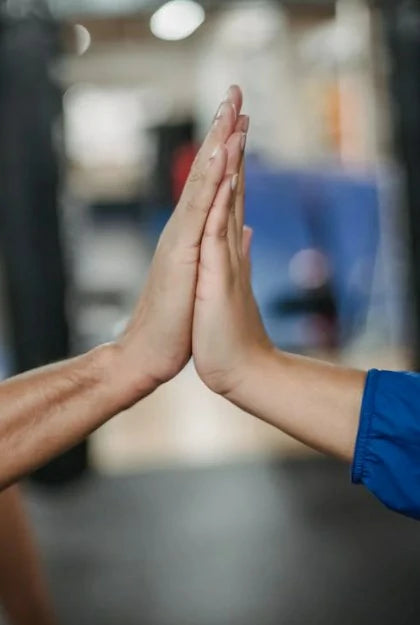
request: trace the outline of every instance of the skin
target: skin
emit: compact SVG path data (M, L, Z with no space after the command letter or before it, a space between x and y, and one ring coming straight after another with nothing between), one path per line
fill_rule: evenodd
M11 624L16 625L54 625L56 622L46 584L43 576L38 553L34 543L20 495L16 486L3 491L0 496L0 602Z
M242 157L228 142L228 158L227 171L231 176L240 169L239 181L235 190L227 183L222 183L208 218L202 241L193 325L193 351L195 366L201 378L209 388L245 410L314 448L349 462L352 461L358 426L361 401L365 382L365 372L333 366L316 360L280 352L272 345L265 331L251 287L249 254L252 231L243 225L245 188Z
M161 236L152 264L148 281L126 330L116 342L102 346L82 356L15 377L0 384L0 489L4 488L61 452L79 442L113 416L152 392L160 384L174 377L191 357L192 345L191 332L200 253L200 244L208 215L220 185L225 178L228 155L227 143L239 146L248 119L240 114L242 95L240 89L233 85L222 103L194 163L182 196Z
M248 117L239 114L243 96L237 87L230 87L194 164L182 196L160 239L152 264L148 281L127 328L118 341L98 348L81 357L24 374L0 384L0 490L79 441L115 414L150 393L160 384L174 377L191 357L191 333L201 240L208 213L221 182L226 175L227 151L225 144L230 138L234 144L240 142L248 124ZM9 488L0 493L0 600L12 625L51 625L55 622L37 554L17 488Z
M126 330L116 342L102 346L82 356L16 377L0 384L0 490L78 442L117 413L135 403L176 375L193 355L198 373L208 387L244 409L314 448L348 461L352 460L365 377L365 373L283 353L275 349L266 334L251 288L249 252L252 232L243 225L245 188L243 168L244 146L249 119L240 113L243 98L238 87L231 87L200 150L181 198L160 239L152 264L148 281ZM9 489L0 500L0 549L3 559L0 569L0 596L15 625L51 625L53 621L40 575L36 557L15 491ZM16 592L17 587L26 589L29 599L23 606Z
M148 282L126 331L117 342L98 348L81 357L14 378L0 385L0 488L6 486L85 437L114 415L138 401L180 371L193 353L197 371L208 387L252 413L311 446L348 461L352 459L365 373L283 353L273 347L264 330L250 284L249 248L251 232L243 226L244 198L243 153L249 118L240 114L242 98L239 88L231 87L226 101L222 104L195 162L180 201L161 236L152 265Z

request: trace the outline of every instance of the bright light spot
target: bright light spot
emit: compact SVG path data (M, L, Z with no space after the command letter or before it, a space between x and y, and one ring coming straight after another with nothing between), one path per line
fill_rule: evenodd
M91 36L87 28L82 25L78 24L74 26L76 42L76 48L77 54L81 56L86 53L89 48L91 44Z
M64 99L66 151L70 159L85 168L107 167L111 165L115 168L132 167L138 166L140 133L142 112L141 101L136 91L128 88L100 88L93 85L81 84L72 86L66 93Z
M205 20L205 12L202 6L192 0L171 0L158 9L151 18L150 23L150 27L153 34L160 39L175 41L185 39L195 32Z
M270 4L258 4L258 6L238 6L226 12L222 25L219 31L219 36L222 40L224 45L232 47L258 50L268 45L274 40L280 36L282 21L282 13L280 9Z

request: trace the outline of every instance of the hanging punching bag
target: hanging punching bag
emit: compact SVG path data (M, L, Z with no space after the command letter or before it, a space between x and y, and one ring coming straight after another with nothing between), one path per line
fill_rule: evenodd
M5 275L6 293L14 368L11 373L19 373L69 356L69 331L65 308L66 278L57 207L59 184L59 156L53 142L53 126L61 119L62 95L50 76L51 63L59 52L59 38L58 27L51 19L28 15L20 19L3 19L0 29L0 253ZM87 468L86 444L82 444L35 473L35 479L48 483L62 482L79 475Z

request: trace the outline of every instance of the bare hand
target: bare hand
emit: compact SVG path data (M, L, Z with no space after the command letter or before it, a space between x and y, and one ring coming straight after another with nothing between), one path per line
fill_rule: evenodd
M203 237L196 295L193 329L193 352L195 365L200 376L207 386L216 392L228 396L239 382L248 362L254 361L259 352L272 349L264 329L251 287L249 254L252 231L243 225L244 217L244 196L245 190L243 156L243 146L234 134L227 143L228 153L227 176L221 186L209 215Z
M222 102L211 128L195 160L181 198L162 234L153 260L147 283L131 321L119 342L122 352L121 364L125 374L134 379L133 383L139 385L138 394L143 395L145 385L151 389L175 376L184 367L191 355L191 339L193 314L201 241L208 214L227 169L227 151L225 144L235 129L242 102L242 95L239 87L230 87L226 99ZM137 379L138 372L147 371L147 379Z

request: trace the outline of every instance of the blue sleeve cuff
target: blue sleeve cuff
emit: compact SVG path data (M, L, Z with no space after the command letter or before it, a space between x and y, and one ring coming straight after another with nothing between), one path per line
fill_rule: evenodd
M356 484L362 484L389 508L416 519L420 519L420 373L398 372L371 370L367 375L360 416L359 428L356 440L352 470L352 481Z
M375 400L375 396L379 371L374 368L368 372L366 380L363 398L361 407L360 420L358 432L355 447L351 476L353 484L360 484L363 480L363 476L366 448L370 440L372 419L374 412Z

